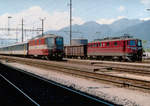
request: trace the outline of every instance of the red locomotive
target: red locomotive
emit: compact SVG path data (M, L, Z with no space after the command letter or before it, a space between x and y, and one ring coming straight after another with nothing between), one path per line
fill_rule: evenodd
M113 59L118 58L120 60L138 61L140 61L142 60L142 53L143 55L142 48L142 43L140 39L136 39L129 36L122 36L122 37L106 38L99 41L93 42L88 44L88 46L87 55L92 58L94 57L97 58L102 58L100 59L109 58Z
M136 39L129 36L122 36L120 37L106 38L94 41L94 42L89 43L86 45L70 46L66 46L65 49L65 53L66 57L74 57L89 58L102 59L102 60L107 58L108 59L117 59L121 61L121 60L138 61L142 61L142 53L143 55L142 47L142 43L140 39ZM83 54L81 57L81 54L80 53L84 53L84 57ZM76 49L80 47L81 49Z
M46 35L42 37L33 39L29 41L29 46L28 55L37 56L37 57L49 59L50 57L50 59L54 58L61 59L63 58L63 37L58 36L54 35L50 34L52 35Z

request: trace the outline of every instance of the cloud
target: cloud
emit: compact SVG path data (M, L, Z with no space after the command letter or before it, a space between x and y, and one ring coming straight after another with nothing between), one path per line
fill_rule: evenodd
M118 11L122 12L123 10L124 12L125 8L124 6L120 6L118 9Z
M112 24L114 22L123 18L127 18L124 16L118 16L117 18L113 18L109 19L103 18L96 21L97 23L102 24Z
M141 3L145 5L150 5L150 0L141 0Z
M142 18L139 20L146 21L150 20L150 17L146 17L148 18Z
M1 23L0 27L6 27L4 28L8 27L8 16L10 16L13 18L9 19L10 27L13 28L21 28L21 21L23 17L24 23L24 28L41 28L41 22L40 18L45 18L43 17L47 18L44 20L44 27L45 31L50 30L56 30L60 29L69 25L69 11L65 11L61 12L57 11L51 12L51 13L42 9L42 8L38 6L34 6L26 10L24 10L18 13L12 14L7 13L0 16L0 23ZM76 24L82 24L85 22L79 17L73 17L73 22L71 23Z

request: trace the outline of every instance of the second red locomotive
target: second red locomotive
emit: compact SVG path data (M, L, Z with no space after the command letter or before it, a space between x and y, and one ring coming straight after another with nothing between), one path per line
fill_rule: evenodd
M120 36L122 37L118 37L106 38L102 39L88 43L87 45L65 46L64 51L65 49L65 56L68 57L74 57L89 58L102 59L102 60L107 58L108 59L117 59L121 61L121 60L138 61L142 61L142 53L143 55L142 46L142 41L139 39L132 38L131 36Z

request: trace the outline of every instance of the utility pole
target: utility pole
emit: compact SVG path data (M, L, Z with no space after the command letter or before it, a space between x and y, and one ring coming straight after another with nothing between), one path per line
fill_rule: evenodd
M43 19L40 18L40 19L42 22L42 38L44 35L44 20L47 18L43 17L45 18Z
M9 37L9 33L10 29L9 26L10 22L9 24L10 18L13 18L10 16L8 16L8 35Z
M71 43L72 37L72 0L70 0L70 45L72 45L72 41Z
M24 23L23 22L23 17L22 20L22 25L21 23L22 26L22 43L24 39L24 32L23 31L24 31L23 27Z
M18 28L16 26L16 44L18 41L18 34L17 30Z

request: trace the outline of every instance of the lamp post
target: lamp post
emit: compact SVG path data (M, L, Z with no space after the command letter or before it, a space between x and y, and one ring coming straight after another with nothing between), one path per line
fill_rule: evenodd
M9 35L9 31L10 31L9 26L10 22L9 24L10 18L13 18L10 16L8 16L8 37Z

